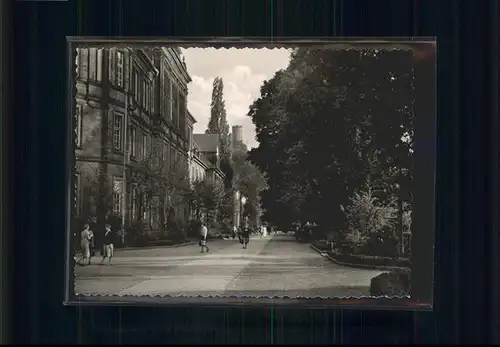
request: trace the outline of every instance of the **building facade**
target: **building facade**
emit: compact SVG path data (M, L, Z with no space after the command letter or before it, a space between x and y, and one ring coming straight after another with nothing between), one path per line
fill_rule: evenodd
M193 134L193 140L196 144L198 150L200 154L200 156L207 160L210 165L206 170L205 179L207 180L219 189L224 189L224 182L225 176L220 167L220 145L219 136L216 134Z
M179 50L171 48L145 49L130 49L81 47L77 49L76 106L76 166L77 214L85 218L94 218L101 222L111 217L121 218L124 226L140 219L153 230L159 227L166 215L165 207L168 196L156 196L149 209L144 208L144 196L131 178L136 170L140 170L151 158L159 159L173 170L185 171L187 177L191 134L186 102L187 85L191 80ZM189 215L186 206L179 206L176 214L183 216Z
M196 142L193 142L193 145L191 153L190 168L190 180L191 184L197 181L205 181L207 174L207 172L212 165L205 157L200 151L199 147Z

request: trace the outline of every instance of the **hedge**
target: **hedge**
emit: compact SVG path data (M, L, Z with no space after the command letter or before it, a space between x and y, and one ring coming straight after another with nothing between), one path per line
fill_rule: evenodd
M407 268L411 268L411 260L407 258L395 258L375 256L362 255L346 254L342 254L335 252L328 252L329 255L336 260L343 263L356 265L357 264L361 265L374 266L399 267Z
M371 279L370 288L370 296L406 296L410 294L411 284L411 270L394 270L396 271L386 272L381 274Z
M187 239L179 241L175 240L163 239L164 240L160 240L152 241L152 240L139 243L137 243L132 246L139 247L150 247L159 246L157 247L168 246L179 245L190 242L191 241Z
M330 251L331 249L331 247L328 241L322 240L318 241L316 241L312 243L313 246L318 249L322 251Z

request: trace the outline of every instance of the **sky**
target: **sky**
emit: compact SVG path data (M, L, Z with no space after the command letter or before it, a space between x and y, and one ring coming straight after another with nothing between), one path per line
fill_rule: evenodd
M255 128L251 120L247 115L250 106L260 95L260 88L263 82L272 78L275 72L286 67L289 61L289 50L283 49L239 49L190 48L181 50L185 59L188 72L193 80L188 86L188 109L197 121L194 127L194 133L205 133L210 115L210 107L213 81L215 77L222 77L224 84L224 96L229 126L242 125L244 143L250 148L258 146L255 136Z

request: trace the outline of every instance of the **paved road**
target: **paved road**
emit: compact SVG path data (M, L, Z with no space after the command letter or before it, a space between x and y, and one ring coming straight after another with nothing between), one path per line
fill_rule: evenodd
M167 248L127 250L116 252L111 266L101 265L79 266L75 267L75 291L79 294L96 294L193 296L200 295L241 296L336 297L369 295L369 280L381 272L357 269L338 266L311 249L308 244L299 243L291 236L274 235L265 239L255 238L251 239L248 249L243 249L236 240L218 240L209 243L210 253L200 253L197 245L174 248Z

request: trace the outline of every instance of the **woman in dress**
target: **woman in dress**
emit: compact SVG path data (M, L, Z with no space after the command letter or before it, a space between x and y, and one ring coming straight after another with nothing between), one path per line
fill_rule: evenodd
M80 260L81 264L85 266L86 259L89 265L90 263L90 246L91 234L92 236L90 229L89 224L85 224L84 227L83 231L81 233L81 248L82 256Z
M88 230L89 236L89 255L88 262L89 266L91 264L91 260L94 255L95 255L94 248L94 235L92 230L90 229Z

